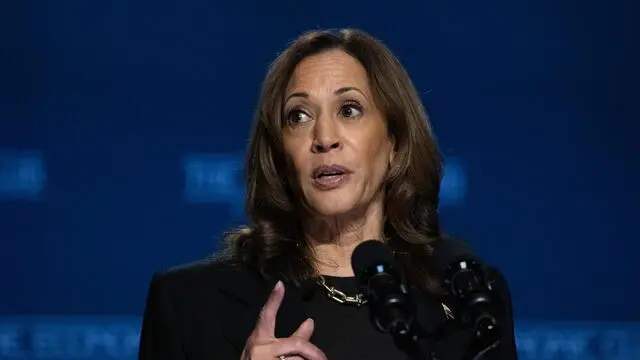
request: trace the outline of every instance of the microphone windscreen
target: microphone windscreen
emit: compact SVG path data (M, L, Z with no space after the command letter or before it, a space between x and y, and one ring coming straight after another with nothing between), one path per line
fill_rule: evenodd
M434 249L432 258L434 269L438 272L444 271L451 263L458 261L462 259L473 260L479 261L479 258L474 253L471 248L466 242L456 239L443 239Z
M353 270L358 278L369 267L382 264L391 264L393 261L393 257L390 248L380 240L368 240L361 243L355 248L351 257L351 262Z

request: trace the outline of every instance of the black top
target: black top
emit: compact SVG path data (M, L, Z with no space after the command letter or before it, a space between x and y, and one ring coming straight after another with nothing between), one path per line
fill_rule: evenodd
M328 298L324 289L319 286L308 301L307 312L314 321L315 327L311 342L323 350L330 360L351 360L364 359L373 360L404 359L408 357L395 346L391 335L380 332L371 321L369 315L370 308L366 305L358 307L354 305L342 304ZM357 293L356 277L336 277L324 276L327 284L351 296Z
M151 279L140 337L139 360L238 360L248 338L254 328L261 309L275 284L275 279L265 280L253 269L227 262L206 260L185 265L158 273ZM368 320L366 307L354 308L329 302L319 290L309 301L304 291L285 281L285 295L277 315L275 337L289 337L307 317L313 317L317 326L311 340L327 353L330 360L351 359L406 359L406 355L399 355L387 334L379 334ZM507 283L503 276L495 269L500 283L501 295L506 304L505 321L507 328L499 347L486 356L484 360L517 360L510 299ZM413 292L418 307L416 319L422 327L437 328L446 320L439 298L425 292ZM446 336L438 341L436 353L439 360L462 360L469 343L469 334L459 332ZM350 294L353 289L353 279L338 279L340 290Z

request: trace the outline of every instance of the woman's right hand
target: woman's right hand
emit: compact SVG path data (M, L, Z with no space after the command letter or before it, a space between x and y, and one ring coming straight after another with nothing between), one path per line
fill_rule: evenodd
M241 360L270 360L279 359L282 355L288 360L298 359L315 360L327 360L326 355L317 347L309 341L314 329L314 321L310 318L305 320L291 336L286 338L275 338L276 315L282 302L285 290L282 282L278 281L262 309L254 329L247 341L241 355Z

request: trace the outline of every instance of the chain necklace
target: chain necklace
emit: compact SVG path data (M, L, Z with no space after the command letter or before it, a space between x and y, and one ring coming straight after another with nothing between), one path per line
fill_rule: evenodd
M359 293L354 296L350 296L339 290L333 286L329 286L326 282L325 276L319 276L318 280L318 284L326 291L328 298L342 304L355 305L357 308L367 303L367 299L365 298L363 294ZM447 320L451 320L455 319L453 312L445 303L440 303L444 313Z
M323 276L320 276L318 280L318 284L326 291L328 298L339 303L344 304L355 305L357 308L367 303L367 301L364 297L364 295L359 293L354 296L350 296L332 286L329 286Z

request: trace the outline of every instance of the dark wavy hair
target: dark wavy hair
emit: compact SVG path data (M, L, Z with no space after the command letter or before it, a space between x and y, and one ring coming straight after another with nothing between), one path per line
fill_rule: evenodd
M298 210L294 195L295 185L287 174L288 161L284 151L282 138L284 98L288 83L297 64L307 57L338 48L358 60L366 70L376 103L386 120L388 132L395 140L396 154L383 184L385 193L384 203L385 215L384 236L392 250L406 267L409 278L423 289L434 291L438 289L429 260L434 244L441 239L438 215L439 192L443 168L441 157L425 110L407 73L399 61L386 46L365 32L353 29L344 29L335 31L313 31L305 33L295 40L272 63L265 78L256 112L245 165L246 209L250 225L233 230L226 235L225 244L219 256L256 269L265 277L277 277L298 285L318 275L314 266L314 254L307 242L301 227L303 212Z

